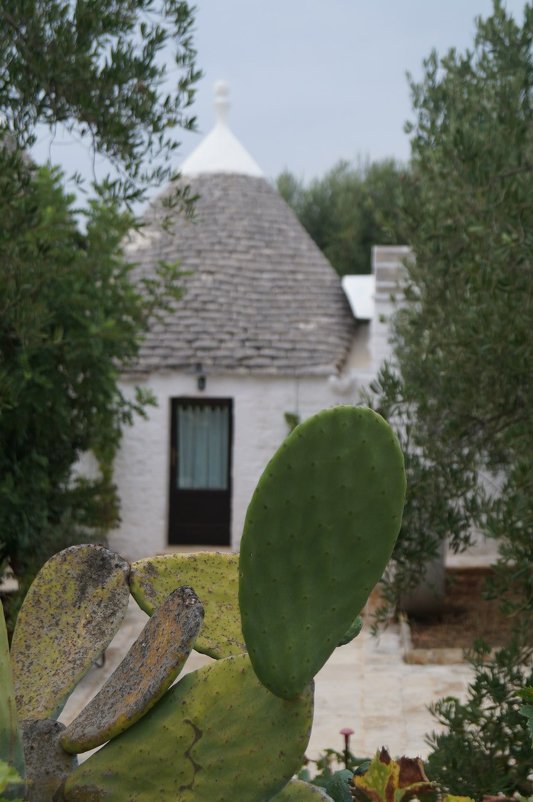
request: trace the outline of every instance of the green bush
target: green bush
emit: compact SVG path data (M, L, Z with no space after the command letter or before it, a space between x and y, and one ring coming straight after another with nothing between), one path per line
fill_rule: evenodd
M532 651L516 644L500 650L490 657L487 647L478 645L471 658L475 674L464 703L452 697L439 700L431 709L436 718L446 729L442 734L432 733L427 740L433 749L427 760L428 774L442 789L454 794L464 794L480 801L485 795L495 795L501 792L508 796L517 792L527 797L533 793L533 752L526 719L520 710L521 700L518 693L524 686L533 682Z

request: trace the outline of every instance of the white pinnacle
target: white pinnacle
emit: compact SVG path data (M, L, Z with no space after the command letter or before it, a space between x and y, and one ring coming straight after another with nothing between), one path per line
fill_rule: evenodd
M210 173L229 173L256 176L263 176L261 169L229 129L227 122L227 118L230 106L228 84L223 81L217 81L215 85L215 102L216 124L211 131L185 161L181 168L181 174L188 176Z
M214 103L217 121L217 124L226 125L229 110L231 105L229 99L229 87L226 81L219 80L214 84L215 101Z

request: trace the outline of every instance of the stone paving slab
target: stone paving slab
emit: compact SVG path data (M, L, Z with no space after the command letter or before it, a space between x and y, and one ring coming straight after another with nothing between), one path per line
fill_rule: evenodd
M313 760L326 748L342 749L343 740L339 733L340 729L350 726L354 731L350 748L356 755L369 756L382 746L387 746L393 755L426 756L429 750L423 737L437 726L426 706L443 696L452 695L463 698L472 671L467 664L441 665L409 665L403 662L400 629L392 626L375 639L366 629L348 645L338 648L316 678L314 725L307 754ZM82 709L117 665L144 626L148 616L132 601L121 629L108 648L104 668L93 667L76 689L64 709L61 720L67 723ZM183 673L187 673L211 662L211 658L192 652Z
M370 756L381 746L387 746L391 754L426 757L429 751L425 738L426 733L438 728L426 706L443 696L454 695L463 698L471 675L471 668L465 664L448 666L438 665L412 666L403 662L399 628L392 626L378 638L373 638L366 629L351 643L337 650L316 678L316 703L315 720L308 753L311 758L327 745L340 750L342 740L338 730L347 726L354 730L351 743L352 751L359 756Z

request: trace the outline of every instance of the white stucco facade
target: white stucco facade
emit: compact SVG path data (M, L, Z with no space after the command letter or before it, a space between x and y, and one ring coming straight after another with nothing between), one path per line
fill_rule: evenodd
M322 409L339 404L358 403L362 389L373 379L383 361L390 354L389 319L401 294L402 261L409 253L408 247L379 247L373 249L373 270L375 281L373 318L358 325L351 349L341 374L333 376L276 376L232 374L207 376L205 390L199 391L196 375L174 372L162 372L122 382L122 389L126 395L132 394L137 383L148 387L157 399L157 407L149 407L147 419L137 418L132 427L125 430L123 441L116 461L114 478L118 488L121 506L121 524L110 536L110 546L131 560L168 550L171 414L171 400L177 398L232 399L233 415L231 489L231 549L238 551L247 507L262 471L288 432L284 413L295 413L303 420Z
M268 461L289 431L284 418L284 412L296 413L303 420L321 409L342 403L355 403L361 384L354 379L346 389L322 376L297 378L268 376L208 376L205 390L199 392L195 375L153 374L146 383L158 399L158 407L149 409L147 419L136 418L134 426L126 430L115 468L115 476L121 503L121 526L110 535L110 546L129 559L136 559L168 550L168 512L170 445L170 404L172 398L183 397L212 399L221 398L233 400L232 484L231 519L231 548L238 550L247 507L258 480ZM133 392L134 382L126 382L121 387L126 394Z

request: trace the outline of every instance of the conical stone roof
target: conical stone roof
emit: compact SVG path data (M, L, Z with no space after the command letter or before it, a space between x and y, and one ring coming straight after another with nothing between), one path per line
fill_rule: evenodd
M157 200L148 211L142 233L134 236L127 248L128 257L137 263L142 274L149 275L159 260L180 260L181 269L187 273L182 280L184 295L162 321L155 323L144 340L138 361L130 370L139 373L178 370L194 373L201 366L202 372L280 375L331 375L342 367L354 336L355 324L338 276L281 197L266 179L249 173L213 172L207 170L184 176L193 195L198 195L192 219L177 213L168 231L160 223L169 212Z

